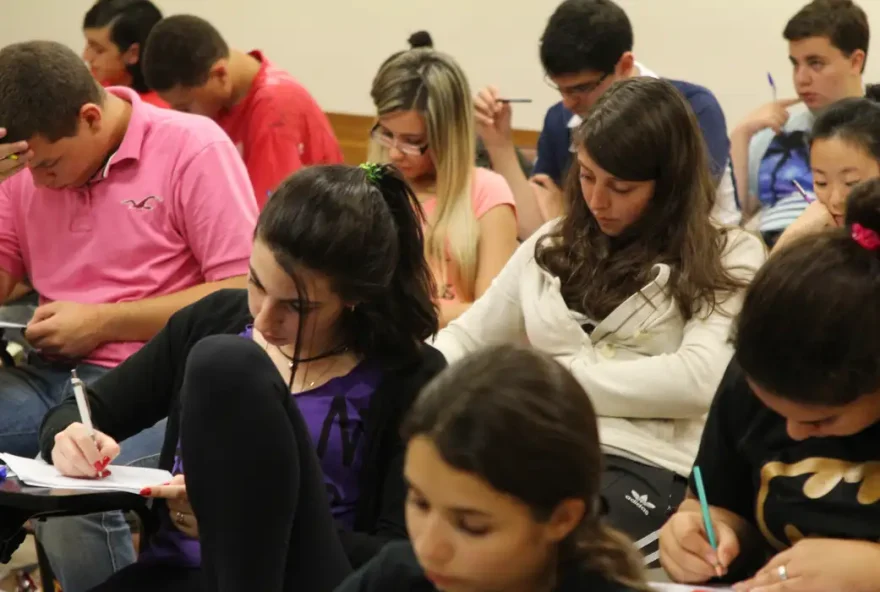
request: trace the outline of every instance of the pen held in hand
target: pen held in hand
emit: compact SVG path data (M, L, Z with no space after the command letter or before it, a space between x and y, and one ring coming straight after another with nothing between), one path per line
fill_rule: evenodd
M88 402L85 391L84 384L78 377L75 369L71 371L71 383L80 416L81 423L85 426L89 435L93 440L95 437L94 428L92 422Z
M717 560L718 543L710 512L700 468L696 464L693 468L693 476L701 509L704 526L710 545L716 553L716 562L715 567L718 572L721 572L721 567Z
M521 103L525 104L526 103L532 103L532 99L526 98L498 98L497 102L509 104Z
M767 74L768 82L771 88L773 100L775 103L778 99L777 94L777 89L773 78L769 71Z
M800 184L797 180L792 180L792 184L807 203L811 203L813 200Z

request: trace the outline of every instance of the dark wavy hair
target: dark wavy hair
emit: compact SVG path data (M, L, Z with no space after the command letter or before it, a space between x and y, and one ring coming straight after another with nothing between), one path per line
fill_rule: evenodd
M875 178L857 185L848 196L844 227L831 229L796 240L771 257L758 272L747 292L735 329L735 356L743 371L757 384L779 397L801 404L838 406L847 404L864 395L880 391L880 250L868 250L851 236L855 224L880 234L880 179Z
M546 522L561 502L570 499L583 500L586 512L580 524L560 545L558 552L559 570L577 562L630 590L649 590L644 581L641 558L627 537L606 525L601 519L600 488L603 460L594 408L583 388L567 370L550 357L533 349L517 345L503 345L484 349L452 365L426 386L410 410L402 428L402 435L406 442L420 435L429 438L447 464L477 476L496 490L515 498L528 507L536 521Z
M432 298L434 293L432 276L424 257L422 225L423 214L415 194L392 166L379 167L378 179L373 181L363 168L343 165L323 165L302 169L283 182L270 198L258 219L255 236L271 250L279 263L295 281L301 302L307 301L307 292L295 269L301 266L329 277L334 292L346 301L358 303L354 308L343 312L342 324L347 346L363 356L389 364L412 359L421 342L438 331L438 313ZM298 334L293 360L299 359L301 339Z
M561 279L561 293L568 307L600 320L650 281L654 264L667 263L673 271L669 289L686 320L701 312L709 315L719 303L719 294L730 294L748 285L722 266L722 255L727 243L727 229L716 226L709 220L717 189L709 167L709 158L697 120L681 93L667 81L639 76L615 83L601 96L575 134L575 146L584 149L603 170L625 181L655 181L655 191L640 219L615 238L605 235L584 201L576 164L571 167L565 189L567 213L558 226L537 242L536 259L542 268Z

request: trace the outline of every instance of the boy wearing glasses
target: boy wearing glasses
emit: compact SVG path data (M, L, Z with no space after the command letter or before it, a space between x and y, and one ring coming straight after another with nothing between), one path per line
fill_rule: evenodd
M288 73L276 67L258 51L246 53L230 49L220 33L208 22L195 16L179 15L161 20L150 33L143 59L143 69L147 84L176 110L201 114L214 119L228 134L244 159L260 208L280 182L300 168L311 165L342 163L342 152L327 118L313 97Z
M611 0L566 0L555 11L547 24L540 43L540 55L546 82L560 93L562 100L547 111L538 144L538 154L531 180L525 177L516 158L511 132L511 107L497 100L502 96L496 88L490 87L480 92L475 100L478 130L491 158L493 169L505 177L513 190L516 199L521 238L526 238L544 222L561 214L561 185L572 159L570 134L582 121L582 117L613 82L634 76L658 76L634 60L633 51L633 31L626 13ZM714 175L720 180L718 201L714 217L728 223L739 222L728 163L729 144L724 115L714 95L707 89L687 82L670 80L690 103L698 119L708 148Z

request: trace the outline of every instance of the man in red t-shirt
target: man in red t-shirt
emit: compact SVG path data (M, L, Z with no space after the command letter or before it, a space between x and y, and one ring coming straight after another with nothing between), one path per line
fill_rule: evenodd
M86 13L83 23L83 32L86 42L82 56L89 66L94 77L104 86L127 86L137 91L143 101L162 107L169 106L158 95L147 87L140 66L142 49L153 26L162 19L162 12L149 0L98 0Z
M195 16L179 15L164 19L154 27L148 39L143 60L144 73L148 84L175 109L210 116L226 131L241 153L253 184L258 203L262 207L271 192L293 172L307 165L342 163L343 155L328 119L312 96L291 75L275 66L258 51L246 53L230 49L218 31L208 22Z

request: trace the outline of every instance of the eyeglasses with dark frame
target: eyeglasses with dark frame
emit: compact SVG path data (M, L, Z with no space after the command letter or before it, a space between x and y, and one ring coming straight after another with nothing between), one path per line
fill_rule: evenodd
M391 135L377 122L370 132L371 139L388 149L395 148L404 154L411 156L420 156L425 154L429 148L429 143L418 144L414 144L397 140Z
M544 80L546 84L561 94L569 96L585 96L590 94L596 90L608 77L611 73L605 72L598 80L565 87L561 87L557 85L551 80L549 75L545 73Z

